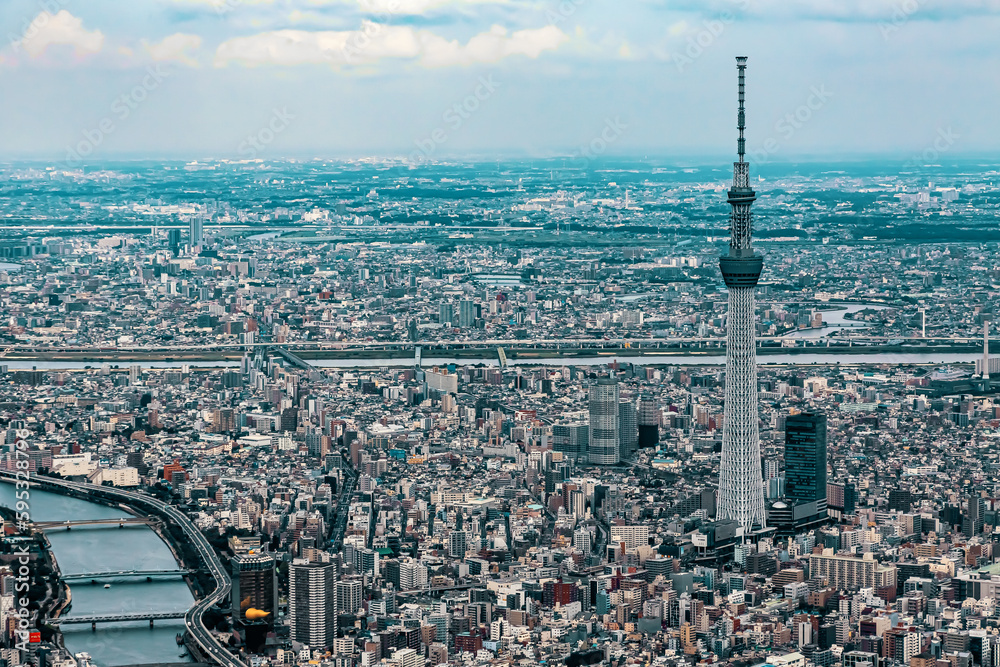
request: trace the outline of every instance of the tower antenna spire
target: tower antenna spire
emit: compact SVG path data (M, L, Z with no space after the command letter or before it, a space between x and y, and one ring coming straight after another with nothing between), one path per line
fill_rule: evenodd
M745 131L746 127L745 120L745 79L746 65L748 58L744 56L741 56L736 58L738 67L739 79L739 99L738 122L739 137L738 140L738 147L739 163L745 163Z

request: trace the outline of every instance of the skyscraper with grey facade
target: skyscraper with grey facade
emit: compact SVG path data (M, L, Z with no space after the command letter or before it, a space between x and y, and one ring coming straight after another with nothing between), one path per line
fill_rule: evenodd
M337 620L337 600L334 586L335 578L335 568L333 563L310 562L303 559L294 559L289 568L289 593L288 600L291 638L313 648L325 648L331 645L336 634Z
M589 406L590 428L589 460L592 465L616 465L620 460L619 404L620 400L618 381L612 378L601 378L589 387Z

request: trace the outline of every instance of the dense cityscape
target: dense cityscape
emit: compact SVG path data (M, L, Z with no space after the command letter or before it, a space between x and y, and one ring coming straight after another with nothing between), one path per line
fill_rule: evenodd
M719 484L725 442L727 290L717 267L726 232L718 222L701 236L681 236L672 217L717 210L723 186L683 182L621 188L621 197L589 201L602 186L589 182L576 194L545 195L548 184L524 185L539 168L513 164L433 206L466 219L447 225L420 220L387 221L396 205L362 185L332 204L269 208L271 184L260 182L261 202L249 207L177 199L107 208L102 190L77 191L85 174L47 175L34 168L10 168L2 197L53 186L87 212L76 229L46 229L32 213L14 218L2 249L3 423L7 432L2 470L32 478L34 493L76 494L121 509L73 527L63 515L19 517L10 487L3 604L7 664L107 664L89 641L119 626L117 637L175 631L187 660L250 665L629 664L730 663L748 665L993 665L998 646L993 537L999 523L993 474L1000 463L1000 416L983 362L983 338L997 299L994 243L861 240L835 217L803 212L805 195L779 213L770 181L758 182L766 263L757 292L759 470L767 520L745 527L720 507ZM155 570L140 563L66 572L54 538L74 534L156 530L172 546L177 566ZM901 220L968 216L989 193L945 173L901 175L894 191L928 191L927 178L953 183L932 206L896 197L879 205ZM206 606L195 614L142 601L142 587L181 577ZM76 600L90 590L130 590L131 609L89 611ZM350 167L358 181L382 180L382 193L408 186L400 166ZM19 601L17 558L27 550L44 574ZM537 209L553 218L558 197L572 203L559 228L529 222ZM812 175L802 191L846 187ZM640 231L606 221L651 217ZM492 189L490 211L469 203ZM687 213L670 212L671 197L686 201ZM783 239L799 218L807 234ZM23 617L35 640L20 641Z
M612 157L603 149L567 158L450 161L433 153L448 135L406 158L270 159L258 157L294 117L286 112L258 133L253 159L10 161L0 170L0 667L419 667L472 666L1000 667L1000 356L990 354L1000 326L1000 185L996 161L950 159L951 128L911 161L775 162L747 127L747 61L737 56L732 156L717 161ZM420 43L426 60L499 52L533 59L571 39L559 27L581 4L564 5L547 28L508 33L500 24L462 47L424 30L399 44ZM98 53L106 38L66 12L44 11L56 27L24 47L32 59L54 44ZM288 30L258 51L247 41L219 46L214 65L279 54L290 43L310 57L304 33ZM154 61L177 59L197 70L201 37L178 33L159 44L142 43ZM705 26L714 42L736 18L725 13ZM367 45L344 41L344 55L365 56ZM327 32L318 48L354 38ZM220 17L243 3L214 3Z

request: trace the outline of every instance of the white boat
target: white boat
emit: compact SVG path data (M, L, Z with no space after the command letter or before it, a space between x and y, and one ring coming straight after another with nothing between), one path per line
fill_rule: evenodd
M110 583L106 583L108 584L105 584L104 588L107 589L111 588L111 584Z

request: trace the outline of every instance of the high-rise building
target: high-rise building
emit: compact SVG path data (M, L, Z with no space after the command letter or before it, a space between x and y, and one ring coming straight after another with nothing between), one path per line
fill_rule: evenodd
M637 412L635 402L631 399L621 399L619 403L619 440L620 454L621 458L630 458L635 452L638 440L638 433Z
M453 558L464 558L467 550L467 534L462 530L454 530L449 535L449 556Z
M638 441L637 446L643 449L656 447L659 443L659 433L660 411L655 401L650 396L644 396L640 399L638 411Z
M417 561L399 563L399 586L400 590L406 591L425 587L427 583L427 567Z
M623 543L626 549L634 549L639 547L648 545L649 527L646 525L610 525L610 543L615 544Z
M967 510L963 513L962 520L962 533L967 536L971 537L980 535L983 531L986 507L985 500L979 496L970 496L967 503Z
M581 422L566 424L553 424L553 449L577 460L588 460L589 434L589 425Z
M278 596L274 559L270 554L258 552L237 555L232 558L232 617L235 622L265 623L273 626Z
M348 580L346 581L338 581L335 586L336 592L336 609L339 614L356 614L361 607L362 601L362 582L359 580Z
M981 364L982 368L981 372L984 391L990 391L990 370L989 347L989 320L984 323L984 338L982 362Z
M438 322L442 325L450 325L455 322L455 317L454 304L447 302L443 302L439 304L439 311Z
M169 247L174 251L178 250L181 244L182 234L182 229L169 229L167 235Z
M310 562L303 559L294 559L289 568L289 614L292 638L313 648L324 648L331 645L336 633L337 598L334 588L334 567L333 563Z
M617 380L610 378L602 378L589 387L590 436L589 451L589 460L592 465L615 465L620 461L619 430L619 388Z
M201 217L195 216L189 221L189 243L192 247L201 246L204 244L204 221Z
M728 290L727 349L723 440L720 473L718 519L737 521L746 533L764 527L766 523L759 437L756 344L756 305L755 290L763 269L763 257L755 252L752 246L752 205L757 197L749 184L749 165L745 160L745 74L747 57L737 57L739 78L738 143L738 160L734 165L733 185L728 194L728 202L731 206L730 223L731 239L728 253L720 257L720 268Z
M825 509L827 476L827 420L825 414L801 413L788 416L785 423L785 496L788 501L795 503L804 503L822 500Z
M464 329L471 328L474 326L477 318L476 305L473 300L461 300L459 306L459 326Z

